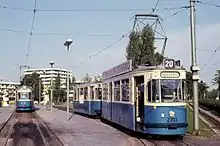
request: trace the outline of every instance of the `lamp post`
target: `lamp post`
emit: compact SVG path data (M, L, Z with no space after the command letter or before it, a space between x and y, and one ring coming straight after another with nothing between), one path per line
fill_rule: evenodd
M52 112L53 103L52 105L53 101L53 86L52 81L53 83L53 77L52 76L53 76L52 72L51 72L51 83L50 87L51 91L50 96L51 94L51 110ZM54 65L54 61L52 61L50 62L51 70L52 71L53 65Z
M68 68L67 73L67 120L69 120L69 85L70 73ZM67 62L69 63L69 54L70 46L73 42L72 39L67 39L64 44L65 47L66 45L67 49L68 56L67 59L68 61Z

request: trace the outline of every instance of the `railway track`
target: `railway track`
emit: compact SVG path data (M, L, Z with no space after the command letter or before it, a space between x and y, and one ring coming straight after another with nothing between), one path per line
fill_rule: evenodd
M14 112L6 122L3 126L0 132L0 145L3 146L15 146L13 145L20 146L61 146L63 145L53 132L45 125L43 121L35 112L31 113L20 113Z
M215 114L212 113L214 112L207 109L208 108L204 109L201 107L199 107L199 111L201 118L205 118L204 119L203 121L209 125L210 125L210 127L219 137L220 135L220 118ZM191 109L193 109L193 105L190 103L189 105Z

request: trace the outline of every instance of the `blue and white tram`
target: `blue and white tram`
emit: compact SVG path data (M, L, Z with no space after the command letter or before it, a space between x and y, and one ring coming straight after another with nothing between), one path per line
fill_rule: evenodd
M32 92L31 88L30 88L26 86L21 86L21 87L17 89L16 102L16 111L33 111L35 110L33 98L32 100Z
M160 66L144 66L133 69L131 60L115 67L103 73L103 95L101 107L101 117L111 122L115 123L128 129L146 134L155 135L169 135L184 136L187 131L187 115L186 104L184 101L185 92L184 94L184 81L186 78L186 70L179 66L175 66L176 61L169 59L168 60L164 60L164 64Z
M75 91L73 103L73 110L75 113L86 114L84 115L95 116L100 116L101 103L102 89L102 84L101 82L98 82L94 83L84 83L76 85L74 91Z

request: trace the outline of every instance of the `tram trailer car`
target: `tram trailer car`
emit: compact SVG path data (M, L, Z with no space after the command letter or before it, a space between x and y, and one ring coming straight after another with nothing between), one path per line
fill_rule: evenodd
M132 61L130 60L111 69L103 72L103 93L101 107L101 118L121 126L127 129L149 135L169 136L173 135L182 138L186 134L187 130L187 116L186 103L184 99L185 93L185 88L186 70L180 66L180 62L175 66L176 61L172 59L165 59L162 65L158 66L140 66L136 69L133 69L132 65Z
M73 111L76 113L83 114L89 116L95 117L99 117L100 115L101 104L102 88L102 83L100 82L93 83L95 82L91 83L82 83L75 86L74 93L73 108L74 106Z
M21 86L21 87L17 89L16 102L16 110L17 112L28 111L35 111L34 102L32 98L32 89L26 86Z

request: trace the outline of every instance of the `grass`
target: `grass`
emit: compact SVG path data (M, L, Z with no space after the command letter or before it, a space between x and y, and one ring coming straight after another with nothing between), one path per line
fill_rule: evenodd
M215 134L209 126L200 119L199 120L200 135L198 135L202 137L206 137L210 138L208 137L213 137ZM191 134L192 134L193 130L193 112L188 106L187 109L187 115L188 127L187 132Z

